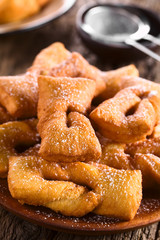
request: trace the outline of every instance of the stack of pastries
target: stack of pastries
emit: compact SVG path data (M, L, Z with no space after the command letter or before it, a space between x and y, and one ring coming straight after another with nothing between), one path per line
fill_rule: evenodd
M62 43L54 43L37 55L31 67L21 76L0 77L0 177L7 177L9 189L12 197L17 199L20 203L38 206L44 206L64 215L80 217L92 212L96 214L115 217L125 220L130 220L134 218L140 205L142 197L142 190L153 188L159 192L160 177L160 85L141 78L135 66L131 65L107 72L103 72L91 65L78 53L66 50Z

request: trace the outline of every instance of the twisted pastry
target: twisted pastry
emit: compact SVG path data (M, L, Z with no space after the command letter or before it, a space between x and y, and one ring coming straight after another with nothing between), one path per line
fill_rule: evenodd
M40 76L38 80L39 86L39 91L38 114L39 119L38 128L42 141L39 153L42 157L50 161L70 162L75 161L83 161L96 160L100 156L101 152L101 148L98 140L88 118L81 114L87 113L87 111L90 107L92 99L94 95L95 89L95 82L91 80L82 78L54 78L50 77Z
M157 156L160 156L160 138L149 138L151 139L147 139L144 141L140 141L133 143L127 144L126 147L126 152L132 156L133 157L136 153L147 154L153 154Z
M47 74L50 70L53 67L61 62L71 54L65 49L63 44L59 43L55 43L40 52L36 57L33 63L32 67L30 67L24 75L20 76L5 76L0 77L0 123L2 123L13 120L29 118L38 116L37 115L38 89L37 78L40 73Z
M100 159L99 158L98 163L107 165L108 166L118 169L126 169L130 170L137 169L141 170L142 174L143 182L142 181L144 189L153 188L159 189L160 181L160 138L151 138L146 140L128 144L116 143L113 142L105 138L100 135L98 135L102 148L102 155Z
M53 68L52 69L50 73L52 77L70 77L74 78L78 77L91 79L95 81L96 83L96 87L95 96L96 96L105 89L105 83L101 75L101 71L95 67L89 64L79 53L73 52L69 58Z
M42 50L36 57L32 65L23 76L16 76L0 77L0 105L5 109L5 113L0 107L0 122L3 123L9 120L14 120L35 117L37 113L38 90L37 81L38 74L47 75L52 71L52 75L61 76L66 76L70 75L72 77L80 76L85 77L92 79L96 81L96 90L95 95L96 95L106 88L105 75L108 76L113 75L114 77L114 72L110 74L109 72L105 74L93 66L89 65L87 61L78 53L71 53L66 49L62 43L57 42ZM134 66L123 68L115 71L115 77L120 73L122 74L119 75L123 76L136 73L136 70Z
M51 163L44 160L35 156L30 156L26 157L11 157L10 162L8 178L9 188L11 193L13 197L19 200L22 204L25 203L33 205L42 205L56 211L68 216L75 216L79 217L84 215L93 210L99 203L101 199L100 194L95 193L92 191L90 191L85 187L77 185L73 182L69 182L69 176L67 170L59 164ZM51 181L45 179L47 179L53 180Z
M73 52L69 57L60 64L51 69L51 73L50 71L51 76L56 77L82 77L91 79L95 81L96 83L96 87L95 96L97 96L103 99L110 98L108 97L113 96L113 93L116 92L115 86L116 88L117 83L122 76L126 76L130 75L133 76L137 76L139 75L138 71L134 65L131 65L117 69L118 70L109 71L105 72L101 71L94 66L90 65L79 53L75 52Z
M130 65L119 69L108 72L108 78L107 75L107 71L106 74L106 78L104 78L104 80L106 84L106 89L101 93L99 97L103 100L114 97L116 93L125 88L139 86L140 88L144 88L144 87L149 91L154 91L158 92L159 95L160 93L160 85L157 83L138 77L138 71L135 67L134 65Z
M118 143L111 141L111 140L104 137L98 133L97 133L99 141L101 145L102 149L102 154L100 158L96 161L100 164L103 164L113 168L118 169L130 170L134 169L132 165L132 159L130 155L125 152L126 146L126 144L122 143Z
M113 79L109 80L111 81L106 82L106 93L105 91L103 96L103 94L100 96L105 98L112 97L119 91L125 88L139 86L139 88L143 88L145 87L148 91L157 92L159 96L160 94L160 85L157 83L135 76L131 74L125 75L120 75L119 78L117 77L116 81ZM154 128L152 135L153 139L155 137L159 137L160 135L160 123L159 120ZM159 110L156 111L159 113ZM117 71L113 71L113 73L115 72ZM126 68L128 68L127 66ZM118 74L118 71L117 72ZM155 106L156 108L156 105Z
M51 44L50 46L40 51L40 52L35 58L32 65L28 70L31 74L36 73L37 75L37 72L42 75L48 75L52 68L56 66L68 58L71 54L64 46L62 43L58 42Z
M118 92L125 87L123 87L122 79L127 78L135 78L139 76L139 72L135 65L132 64L127 66L119 68L118 69L105 72L102 72L103 80L104 78L105 86L106 86L103 92L98 96L101 100L105 100L111 98Z
M144 141L133 143L127 145L125 151L132 156L133 160L132 165L133 163L134 168L139 169L142 171L143 179L143 184L145 188L151 188L159 186L160 182L160 139L159 137L157 138L153 138L147 139Z
M118 91L125 88L130 87L137 86L138 84L138 86L143 88L145 85L145 88L149 91L154 91L158 92L159 95L160 93L160 85L157 83L153 82L149 80L144 79L139 77L129 76L122 76L120 79L119 84L119 88L117 88Z
M112 98L105 101L90 113L90 118L97 124L99 132L104 136L118 142L125 143L141 140L152 133L155 126L159 121L160 103L160 99L158 95L158 92L154 91L150 92L144 87L144 88L137 86L123 89L119 92Z
M141 88L145 87L148 91L150 91L154 92L158 94L159 97L160 93L160 85L157 83L141 78L140 77L126 76L124 78L124 75L121 79L120 85L119 85L121 90L122 89L129 87L133 87L138 85ZM152 135L153 139L155 137L159 137L160 135L160 121L159 119L153 131ZM160 115L160 110L159 112L158 104L156 104L155 107L157 107L157 111L156 112ZM160 120L160 116L158 117Z
M15 150L18 146L25 147L33 145L39 141L39 138L36 130L37 120L35 119L31 119L33 120L28 120L20 122L17 121L5 123L1 125L0 126L0 177L6 177L7 175L8 169L8 165L9 157L11 156L15 156L19 153Z
M18 199L21 203L25 203L35 205L42 205L62 214L69 216L82 216L93 210L98 214L117 217L128 220L134 217L140 204L142 195L141 180L141 175L140 171L132 171L116 170L100 164L89 164L77 162L75 163L59 164L48 162L35 156L30 156L28 157L11 157L10 159L8 180L10 192L14 198ZM87 186L86 188L79 185ZM91 190L86 189L88 186ZM49 179L53 181L45 180Z
M37 115L37 108L38 94L37 81L35 81L31 75L27 74L27 75L20 76L16 76L0 77L0 104L4 107L11 117L11 119L23 119L27 118L34 117ZM2 117L1 119L1 123L3 121ZM9 119L10 121L10 116Z
M160 157L158 157L153 154L145 154L137 153L136 155L135 153L133 164L134 168L137 169L141 170L143 179L143 187L146 188L155 189L153 188L159 189L160 183Z

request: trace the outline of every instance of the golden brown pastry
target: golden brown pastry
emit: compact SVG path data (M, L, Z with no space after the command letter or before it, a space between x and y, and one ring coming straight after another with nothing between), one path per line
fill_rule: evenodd
M112 167L116 169L126 169L130 170L137 169L141 170L142 174L143 182L142 181L144 190L145 189L152 188L158 189L160 184L160 150L160 138L148 139L144 141L141 141L133 143L127 145L125 144L112 142L109 140L102 137L99 137L102 148L102 155L98 162L99 163Z
M159 138L155 139L151 139L134 143L128 144L128 145L120 143L116 143L102 137L99 137L102 148L102 154L101 158L97 161L99 164L103 164L112 167L116 169L125 169L132 170L134 169L141 170L143 180L142 182L144 190L149 189L159 189L160 181L160 150L159 152L160 146L160 140Z
M41 7L43 7L46 3L50 1L51 0L1 0L0 3L0 23L6 23L19 21L32 15L40 11Z
M37 82L31 75L27 74L28 75L16 76L11 76L5 77L1 76L0 79L0 103L12 117L14 119L23 119L27 118L36 117L37 113L38 91Z
M63 162L82 161L86 161L95 160L100 157L101 153L101 147L89 120L86 116L82 115L87 112L90 107L92 99L94 95L95 89L95 82L91 80L82 78L56 78L50 77L40 76L38 80L39 86L39 91L38 114L39 119L38 128L42 141L39 153L44 159L51 161Z
M110 168L104 165L98 165L97 167L99 171L98 181L98 185L99 191L102 192L103 200L94 211L96 214L109 216L116 217L126 220L130 220L134 218L137 211L140 205L142 197L142 188L141 183L142 181L141 176L141 172L136 170L133 171L129 170L116 170L112 168Z
M117 93L114 97L105 101L90 113L90 118L97 124L99 132L104 136L113 140L117 142L125 143L132 142L145 139L146 136L152 134L154 128L159 121L160 105L160 99L157 91L153 91L149 92L145 87L141 87L137 85L138 86L123 89Z
M17 199L22 203L26 203L34 205L42 205L48 207L57 212L60 212L65 215L70 216L82 216L93 210L98 214L117 217L127 220L132 219L135 215L140 204L142 195L141 179L141 175L140 171L133 171L117 170L98 164L93 165L80 162L62 165L48 162L40 158L33 156L27 157L14 157L10 158L9 172L8 179L10 191L13 197ZM44 180L46 179L49 179L53 181ZM81 184L77 185L74 183ZM82 185L87 187L79 186Z
M74 216L79 217L91 212L102 215L120 218L124 220L129 220L133 219L139 207L142 197L142 178L144 189L149 188L159 190L160 177L160 85L137 77L139 73L135 66L131 65L111 71L104 72L89 64L79 53L67 51L62 43L55 43L39 53L31 66L23 76L7 77L0 77L0 123L9 121L13 121L0 125L0 177L6 177L8 169L8 159L9 161L9 173L8 180L10 192L19 202L37 206L41 205L68 216ZM36 128L37 120L14 121L17 119L25 119L37 115L37 100L38 102L38 130L41 137L41 144L34 145L40 140ZM36 145L23 152L22 146L26 147ZM97 107L98 102L106 100ZM39 4L43 4L44 0L40 0Z
M37 120L35 119L30 119L32 120L21 121L17 121L5 123L1 125L0 126L0 177L6 177L7 175L8 169L8 165L9 157L12 156L16 156L18 153L16 149L17 147L21 147L21 148L25 147L29 147L35 144L39 141L39 137L37 132L36 130Z
M39 118L43 117L44 113L49 112L49 114L56 112L56 111L67 112L67 113L76 111L77 112L85 114L87 113L91 106L91 102L93 98L95 90L95 82L91 81L90 79L80 78L69 78L65 77L61 78L57 78L46 76L39 76L38 80L39 90L38 112L38 116Z
M118 91L125 88L130 87L137 86L137 85L143 88L145 85L145 88L149 91L154 91L158 92L159 95L160 93L160 84L153 82L149 80L144 79L139 77L131 76L123 76L120 78L119 87L120 88L117 88Z
M31 68L28 69L27 73L22 76L16 76L0 77L0 104L3 106L4 110L0 109L0 122L2 123L6 122L10 120L25 119L26 118L35 117L37 114L36 108L37 108L38 91L37 86L37 78L40 74L47 75L51 70L57 72L57 76L62 74L61 72L67 71L71 71L69 74L66 72L65 75L71 75L71 76L82 75L97 81L97 93L99 92L98 88L99 89L105 88L101 76L102 72L93 66L89 65L87 62L80 54L76 53L71 54L68 50L67 51L62 43L57 42L42 50L36 57ZM115 71L121 72L125 75L130 74L135 71L134 67L127 67L125 71L120 69ZM65 59L68 64L69 65L65 65ZM64 65L64 70L62 69ZM69 70L70 66L72 68Z
M27 73L22 76L16 76L0 77L0 93L2 93L0 99L0 103L3 107L6 113L2 112L7 116L1 117L2 114L0 112L0 121L1 123L5 122L9 120L14 120L35 117L37 113L36 109L37 105L38 94L37 83L37 78L40 74L44 75L48 75L52 70L52 74L59 76L65 74L65 76L70 75L73 77L78 75L83 77L87 77L96 80L97 86L95 96L103 89L104 91L105 73L90 65L88 63L80 54L76 53L71 53L66 49L62 43L56 42L41 51L36 57L34 61L32 66L27 70ZM131 74L136 74L137 69L133 66L129 66L115 71L115 75L125 76ZM114 73L106 72L106 76L114 75ZM7 97L7 102L3 99Z
M81 186L69 181L69 176L67 170L59 164L51 163L44 160L35 156L30 156L26 157L11 157L10 162L8 180L10 192L14 198L18 199L21 203L25 203L38 206L38 205L42 205L56 211L68 216L82 216L93 210L98 204L101 200L100 194L95 193L89 190L85 187Z
M64 46L63 44L59 42L55 42L46 48L40 51L40 53L36 56L32 65L28 70L31 73L37 75L37 73L43 75L48 75L52 68L58 65L69 57L71 54Z
M141 170L142 174L143 182L143 188L146 189L150 188L155 189L159 189L160 181L160 138L151 138L144 141L140 141L133 143L127 144L117 143L103 137L99 134L98 133L98 138L101 144L102 148L102 154L101 158L97 161L99 164L103 164L112 167L116 169L126 169L130 170L137 169Z
M126 152L132 156L133 160L132 165L133 163L134 168L139 169L142 171L143 180L143 184L144 188L156 188L160 183L160 138L158 137L159 138L154 138L146 139L145 141L141 141L133 143L126 145L126 147L125 152Z
M155 155L151 154L145 154L137 153L136 155L135 153L133 164L135 169L137 169L141 170L142 174L143 182L143 187L146 189L150 188L151 189L159 189L160 185L160 158Z
M98 133L97 133L102 149L102 154L100 158L96 161L100 164L103 164L116 169L120 169L129 170L134 169L132 165L132 159L130 155L125 152L126 146L126 144L122 143L118 143L111 141L111 140L104 137Z
M96 81L96 89L95 96L97 96L102 99L106 99L110 97L113 97L116 92L118 87L117 86L122 76L139 76L139 75L138 71L134 65L131 65L114 70L105 72L101 71L97 68L96 67L89 64L79 53L75 52L73 52L69 57L60 64L51 69L51 73L50 71L51 76L56 77L81 77L88 78Z
M132 156L133 156L137 153L148 154L153 154L157 156L160 156L160 139L159 137L157 138L151 138L147 139L144 141L140 141L133 143L127 144L125 150L126 152Z
M104 90L106 86L105 87L105 83L101 75L102 74L100 70L93 66L88 63L79 53L73 52L69 58L53 68L52 69L50 73L52 77L70 77L74 78L78 77L91 79L95 81L96 83L96 87L95 96L96 96Z
M138 77L139 75L138 71L135 67L134 65L131 65L111 71L104 73L104 80L106 84L106 88L103 93L101 93L99 97L101 100L105 100L106 99L111 98L117 93L121 90L125 88L131 87L138 86L141 88L145 87L149 91L157 91L160 95L160 85L157 83ZM108 78L107 76L108 73ZM106 79L105 77L106 74Z
M0 104L2 107L0 105L0 124L12 120L23 119L27 118L36 117L37 115L38 90L37 78L40 73L47 74L47 71L50 71L52 67L53 67L61 62L71 54L65 49L63 44L57 42L42 50L36 57L31 68L29 68L25 74L21 76L0 76Z
M102 75L106 86L106 87L104 91L100 94L99 98L103 99L104 100L111 98L119 91L123 88L122 85L122 78L126 77L130 77L132 78L137 77L139 76L139 72L135 65L132 64L127 66L119 68L118 69L105 72L104 71Z

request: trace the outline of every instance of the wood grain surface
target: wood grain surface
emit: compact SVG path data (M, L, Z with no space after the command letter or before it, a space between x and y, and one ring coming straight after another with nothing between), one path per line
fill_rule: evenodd
M122 63L119 65L110 65L110 61L107 57L105 61L100 59L85 47L77 34L75 26L75 17L78 10L81 5L85 4L86 0L78 0L74 7L69 12L59 19L40 29L15 35L3 36L0 37L0 75L13 75L23 73L31 64L36 54L43 48L56 41L60 41L64 43L69 50L79 52L91 63L103 70L112 69L126 64ZM130 232L115 235L94 237L86 236L82 236L57 232L52 231L27 222L9 213L0 206L0 240L67 240L113 240L130 239L134 240L143 239L153 239L160 240L160 223L157 223L145 228L140 229ZM141 76L160 83L160 64L149 58L144 59L146 60L135 62L135 63L139 70ZM132 2L155 9L160 15L160 3L158 4L159 0L149 1L151 0L143 0L139 1L135 0L114 0L111 2ZM99 2L95 0L95 1L86 1L88 2ZM100 1L104 3L108 1Z

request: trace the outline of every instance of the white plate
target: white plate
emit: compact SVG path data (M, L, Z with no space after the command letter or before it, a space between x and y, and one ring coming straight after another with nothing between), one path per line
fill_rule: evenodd
M29 30L40 27L41 26L59 17L65 13L73 6L76 1L77 0L51 0L40 12L30 17L29 17L22 21L14 23L0 24L0 34L4 34L17 32Z

